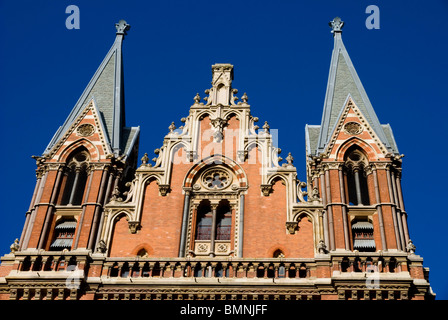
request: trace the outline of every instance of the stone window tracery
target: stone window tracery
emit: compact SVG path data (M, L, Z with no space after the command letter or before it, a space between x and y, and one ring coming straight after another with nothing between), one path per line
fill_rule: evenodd
M202 178L201 180L203 185L208 189L223 189L230 185L231 181L232 183L232 178L229 172L221 168L213 168L208 170L202 175Z

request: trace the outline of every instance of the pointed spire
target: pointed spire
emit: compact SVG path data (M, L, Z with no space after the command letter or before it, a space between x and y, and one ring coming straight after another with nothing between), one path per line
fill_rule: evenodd
M66 120L56 133L44 152L44 154L48 153L55 144L61 139L77 118L83 111L89 102L93 99L102 116L101 120L104 124L107 142L110 146L115 156L118 156L129 151L130 143L138 132L139 128L125 128L125 117L123 71L122 46L123 39L130 27L124 20L121 20L115 24L116 30L116 35L115 40L111 48L96 71Z
M338 16L329 22L334 38L334 48L332 53L330 69L328 80L321 125L316 148L317 153L323 152L335 128L335 126L349 96L351 97L379 138L389 151L395 151L391 146L393 144L390 128L385 128L380 123L357 73L345 47L343 43L341 34L344 23ZM384 130L390 131L387 137Z

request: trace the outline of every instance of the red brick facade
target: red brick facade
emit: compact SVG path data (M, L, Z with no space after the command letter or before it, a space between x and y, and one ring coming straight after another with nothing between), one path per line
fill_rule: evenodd
M105 107L91 99L79 109L77 118L72 119L66 129L37 162L37 183L20 241L13 246L11 253L3 256L0 268L0 299L199 299L308 299L319 300L342 299L424 299L432 296L421 258L415 254L409 235L401 190L401 156L390 152L372 123L349 95L323 151L307 155L307 181L299 182L291 154L280 159L280 150L273 146L274 134L267 123L259 127L244 94L238 104L232 88L233 66L228 64L212 65L212 85L204 104L197 95L181 128L172 124L152 163L147 153L138 161L138 138L123 144L127 146L117 153L112 143L115 132L106 132L98 110ZM379 279L377 286L370 286L365 280L374 275ZM37 273L46 274L45 283L36 281ZM78 285L71 285L71 278L78 279ZM103 64L105 75L109 65Z

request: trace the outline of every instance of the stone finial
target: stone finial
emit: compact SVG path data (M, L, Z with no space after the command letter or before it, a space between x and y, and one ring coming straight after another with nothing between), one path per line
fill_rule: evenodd
M270 127L267 121L266 120L262 128L264 129L266 133L267 133L271 132L269 131Z
M291 154L290 151L288 155L286 158L287 163L292 166L293 165L293 161L294 159Z
M130 29L130 25L124 20L120 20L119 22L115 24L115 26L117 30L116 34L120 34L124 35L128 34L125 32L128 31Z
M409 240L407 245L407 249L410 254L415 254L416 247L413 243L412 240Z
M107 251L107 247L105 242L104 240L100 240L96 249L96 252L103 253L103 254Z
M331 33L341 33L344 25L344 23L339 17L335 17L332 21L329 22L329 25L332 29Z
M175 123L173 121L169 127L168 127L171 133L172 132L176 129Z
M14 253L19 250L19 240L17 239L16 238L13 244L12 243L10 247L11 253Z
M199 104L201 100L201 96L200 98L199 94L198 92L194 98L195 104Z
M317 247L319 254L325 254L327 253L327 249L324 241L321 238L321 241L320 239Z
M143 157L141 159L143 165L147 165L149 160L148 154L146 152Z

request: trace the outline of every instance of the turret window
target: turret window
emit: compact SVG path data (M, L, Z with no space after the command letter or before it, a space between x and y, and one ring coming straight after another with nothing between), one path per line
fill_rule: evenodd
M74 153L74 155L69 158L67 162L67 166L64 189L61 201L60 202L61 205L81 205L87 180L87 169L89 158L89 153L83 148Z
M365 221L357 221L352 224L353 244L353 249L362 252L374 252L376 248L375 245L375 241L373 235L373 226L371 222Z
M350 205L369 205L370 203L367 180L365 169L368 164L367 158L361 150L360 150L354 145L347 153L345 160L346 175L347 193L348 198L347 200Z
M75 219L67 219L58 223L55 228L54 236L54 240L50 246L50 250L55 251L60 251L65 249L70 250L72 246L74 236L76 228L77 222Z

